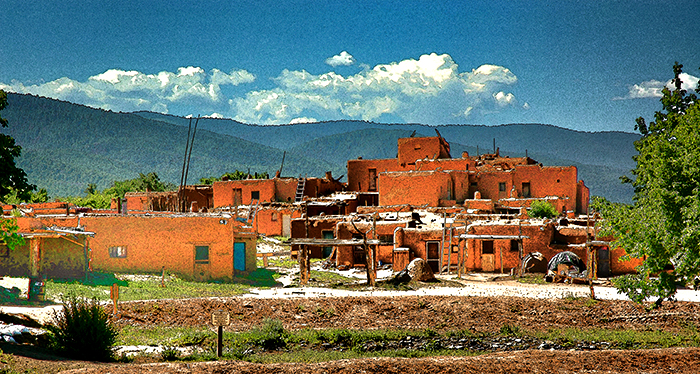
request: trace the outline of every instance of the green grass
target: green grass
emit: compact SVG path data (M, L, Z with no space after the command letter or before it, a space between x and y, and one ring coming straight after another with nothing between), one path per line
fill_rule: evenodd
M545 277L541 274L537 274L527 273L521 277L517 278L518 277L515 278L517 282L521 283L530 284L545 284L547 283L544 278Z
M603 341L610 342L612 348L623 349L670 348L671 347L700 347L700 334L694 326L691 326L675 333L671 333L661 330L638 331L632 330L609 330L597 328L589 329L576 329L572 328L562 329L552 329L542 333L533 334L541 339L555 341L564 346L573 346L578 342L584 341L587 342L595 341L599 342Z
M272 287L278 285L274 278L275 272L264 269L258 269L246 278L235 278L230 282L196 282L184 280L171 276L166 279L165 287L161 287L161 277L148 277L142 280L119 280L118 277L99 275L97 282L93 279L86 281L70 281L48 280L46 284L46 299L60 300L63 295L73 295L101 300L109 300L111 281L120 285L119 292L119 300L123 301L180 298L233 296L247 293L250 287Z
M612 349L629 349L683 347L700 347L700 332L694 324L689 324L675 334L660 330L639 331L625 330L607 330L598 328L582 329L572 328L543 331L531 331L514 324L505 325L496 333L478 333L468 330L453 330L440 333L431 329L418 330L396 329L363 330L343 329L306 329L294 331L285 330L279 321L266 319L260 326L253 326L250 330L241 332L224 332L224 359L233 359L261 363L288 363L300 362L309 363L345 359L377 357L471 356L484 353L461 349L449 350L439 346L428 346L421 350L395 349L368 351L364 348L367 343L384 343L403 340L408 337L417 338L472 338L481 339L490 336L526 337L552 341L566 348L572 348L582 342L609 342ZM204 327L153 327L139 328L128 326L123 328L117 344L122 345L162 345L170 347L196 346L201 350L196 354L169 359L185 361L215 360L216 332ZM329 342L335 349L321 348Z

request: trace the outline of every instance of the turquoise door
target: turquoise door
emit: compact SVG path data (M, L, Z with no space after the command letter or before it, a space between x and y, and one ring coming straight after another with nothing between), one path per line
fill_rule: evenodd
M245 257L246 255L246 247L244 242L234 242L234 270L245 271L246 269Z

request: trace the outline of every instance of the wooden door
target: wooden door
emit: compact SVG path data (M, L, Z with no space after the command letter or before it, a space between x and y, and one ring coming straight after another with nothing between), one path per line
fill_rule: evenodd
M440 242L436 241L430 241L426 243L426 260L434 273L439 273L440 269Z

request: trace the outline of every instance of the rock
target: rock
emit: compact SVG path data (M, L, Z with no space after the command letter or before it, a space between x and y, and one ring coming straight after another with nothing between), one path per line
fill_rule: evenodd
M432 270L426 261L420 258L416 258L409 263L406 268L408 272L412 279L419 281L425 282L432 281L436 280L436 279Z
M412 278L411 277L407 269L404 269L396 274L392 280L392 283L397 284L401 284L410 282Z

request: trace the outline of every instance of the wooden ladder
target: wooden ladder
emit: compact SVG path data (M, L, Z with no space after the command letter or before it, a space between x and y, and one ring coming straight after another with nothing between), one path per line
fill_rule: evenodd
M295 197L295 202L299 202L303 201L304 194L306 181L306 178L302 178L301 175L298 179L298 182Z
M259 209L260 201L258 200L252 200L250 206L248 221L251 223L253 222L257 213Z

